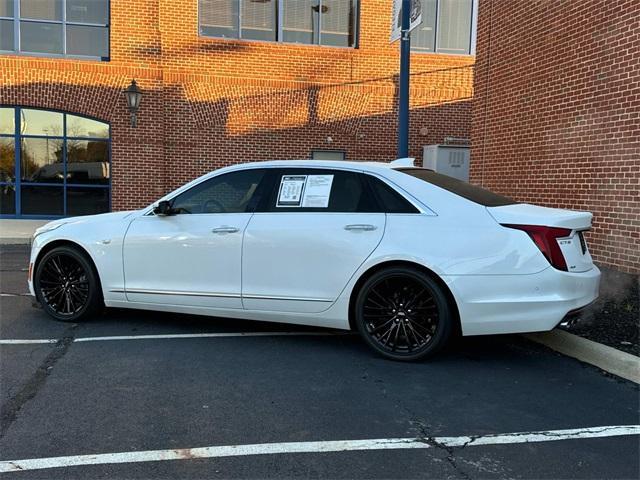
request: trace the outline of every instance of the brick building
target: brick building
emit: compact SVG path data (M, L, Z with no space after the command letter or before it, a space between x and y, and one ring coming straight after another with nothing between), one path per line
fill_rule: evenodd
M636 0L529 1L509 0L481 0L479 10L472 143L471 181L520 200L552 206L593 211L594 217L593 228L588 237L593 257L602 264L629 273L640 273L640 3Z
M195 176L227 164L265 159L310 158L313 154L343 156L348 159L389 160L396 156L396 81L398 69L398 44L389 45L392 0L142 0L135 2L99 0L0 0L0 107L0 213L6 217L57 216L141 207ZM420 156L422 145L442 143L445 137L470 138L474 48L474 0L422 0L429 19L413 36L411 104L411 155ZM132 128L123 92L134 77L144 92L136 128Z

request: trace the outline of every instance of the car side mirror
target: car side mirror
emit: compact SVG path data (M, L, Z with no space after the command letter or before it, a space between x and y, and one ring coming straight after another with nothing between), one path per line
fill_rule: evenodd
M161 216L165 216L172 215L174 212L170 201L169 201L163 200L165 201L160 201L157 206L153 209L153 213L156 215Z

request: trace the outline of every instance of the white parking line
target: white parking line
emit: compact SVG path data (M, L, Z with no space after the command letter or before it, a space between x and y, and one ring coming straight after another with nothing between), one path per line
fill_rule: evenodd
M106 341L133 340L166 339L206 338L250 337L294 336L325 336L348 335L350 332L251 332L224 332L220 333L177 334L160 334L142 335L120 336L82 337L72 339L74 343ZM0 345L40 344L56 343L59 339L0 339Z
M400 449L425 449L433 447L454 447L544 442L563 440L636 435L640 435L640 425L608 426L576 429L510 433L504 434L477 436L418 438L399 438L356 440L275 443L203 447L184 449L173 449L55 457L5 461L0 461L0 473L77 466L180 460L242 456L304 453L322 453L331 452Z
M59 341L56 339L2 339L0 341L0 345L8 345L15 344L19 345L26 344L49 344L56 343Z

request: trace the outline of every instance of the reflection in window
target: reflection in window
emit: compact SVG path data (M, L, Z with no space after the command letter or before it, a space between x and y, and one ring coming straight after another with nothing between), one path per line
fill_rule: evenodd
M108 211L110 190L110 140L109 124L72 114L29 108L14 108L2 107L0 111L0 203L0 208L5 214L53 216L91 214ZM18 154L21 160L16 163Z
M0 0L0 51L9 52L107 59L109 55L109 0ZM18 22L18 32L14 30L15 22Z
M359 0L199 0L199 14L200 34L206 36L312 44L347 47L356 47L357 19Z
M14 138L0 137L0 182L14 183L15 178L15 142Z
M63 143L62 139L36 138L23 138L21 142L21 175L22 181L28 182L49 183L61 183L64 179L63 150Z
M0 134L9 134L13 135L15 130L15 110L12 108L0 108Z
M411 33L411 46L413 52L432 52L450 54L473 54L472 47L474 4L474 0L422 0L423 18L423 23Z
M67 182L75 184L108 184L109 178L108 144L104 141L93 141L67 140Z
M20 109L20 120L21 124L20 133L24 135L56 136L61 137L63 134L63 114L61 113L43 110L29 109Z
M67 114L66 116L67 120L67 137L74 137L107 138L109 137L109 128L107 124L94 120L86 118Z

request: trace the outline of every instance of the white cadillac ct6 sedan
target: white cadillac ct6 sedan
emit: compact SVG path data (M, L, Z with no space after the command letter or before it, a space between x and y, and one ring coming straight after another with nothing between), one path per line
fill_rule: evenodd
M415 360L435 353L456 330L465 336L549 330L597 298L600 274L588 251L583 233L591 227L592 214L522 204L469 184L413 165L405 160L389 164L357 162L281 161L237 165L214 171L182 187L142 210L63 219L48 223L34 233L30 262L29 287L50 317L64 321L82 321L104 306L164 311L357 330L367 344L382 355L396 360Z

